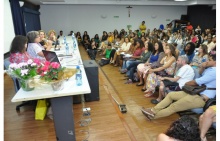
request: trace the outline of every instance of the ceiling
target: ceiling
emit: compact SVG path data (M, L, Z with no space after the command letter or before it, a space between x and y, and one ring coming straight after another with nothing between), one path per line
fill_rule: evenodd
M104 5L140 5L185 5L206 5L215 6L216 4L216 0L187 0L183 1L167 0L26 0L24 1L28 1L36 5L55 4L87 4Z

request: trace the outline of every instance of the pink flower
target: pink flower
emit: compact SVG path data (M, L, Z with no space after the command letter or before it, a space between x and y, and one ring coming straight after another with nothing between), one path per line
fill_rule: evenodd
M34 59L34 63L35 63L39 66L41 63L40 59L36 58Z
M52 62L51 64L52 68L57 69L60 67L60 64L56 62Z

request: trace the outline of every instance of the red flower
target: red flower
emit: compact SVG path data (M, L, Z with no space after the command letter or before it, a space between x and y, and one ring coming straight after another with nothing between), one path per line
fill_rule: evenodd
M44 66L40 69L43 71L48 71L49 70L49 66L47 65Z
M45 66L49 66L50 64L50 62L49 61L45 61Z

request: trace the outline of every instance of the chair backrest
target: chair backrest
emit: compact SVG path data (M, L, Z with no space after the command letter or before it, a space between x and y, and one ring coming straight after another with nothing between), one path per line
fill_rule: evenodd
M4 59L4 69L6 69L7 70L10 64L9 58L5 58L7 59Z
M15 91L16 93L20 88L20 84L17 78L11 77L12 81L13 80ZM7 59L4 59L4 69L6 69L6 71L9 67L10 63L9 58L5 58Z

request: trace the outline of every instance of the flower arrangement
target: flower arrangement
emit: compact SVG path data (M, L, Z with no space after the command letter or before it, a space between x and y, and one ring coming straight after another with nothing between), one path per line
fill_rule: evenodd
M51 62L51 63L47 61L45 61L44 64L43 64L37 69L37 73L41 76L42 79L48 82L54 81L57 80L61 80L63 75L63 70L66 68L62 67L61 66L59 63L55 62Z
M9 70L8 68L7 72L10 76L18 78L18 79L27 80L31 78L32 78L37 75L37 71L35 70L37 70L38 60L34 60L34 61L30 59L26 62L22 62L17 64L18 63L11 63L9 66Z
M18 78L18 79L23 90L28 91L33 90L35 87L35 85L33 77L37 75L37 68L40 63L41 62L37 59L31 60L33 59L29 59L27 62L23 62L16 64L18 63L13 63L9 65L9 69L6 71L8 75L10 75L12 77Z

